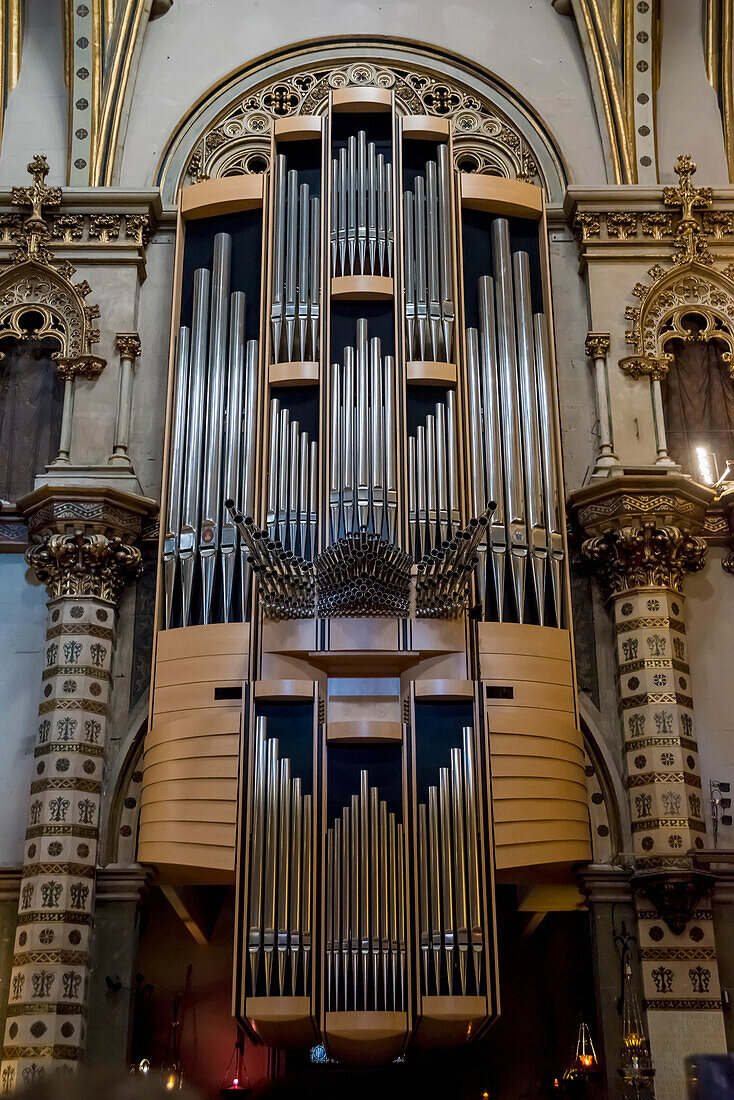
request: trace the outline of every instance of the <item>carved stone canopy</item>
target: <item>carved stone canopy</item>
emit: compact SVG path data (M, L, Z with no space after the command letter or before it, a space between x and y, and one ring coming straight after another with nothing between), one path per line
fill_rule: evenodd
M656 264L648 270L651 284L637 283L632 292L640 301L640 306L628 306L624 314L632 326L626 333L627 342L634 347L634 354L620 359L620 369L635 379L643 375L662 381L667 375L672 356L666 349L671 339L678 338L686 342L718 339L727 347L723 359L731 364L734 347L734 273L730 267L721 272L714 268L708 239L721 234L720 223L709 209L714 201L712 188L695 188L691 181L697 167L689 155L680 155L674 167L680 179L678 187L664 187L663 202L667 205L680 207L680 216L673 230L674 253L669 268ZM729 370L734 374L734 364Z
M52 229L46 218L46 209L55 209L61 203L62 189L46 187L45 180L49 167L45 156L36 155L27 167L34 181L30 186L13 188L12 200L15 205L31 207L30 215L12 229L11 236L17 247L11 255L11 263L0 275L0 341L9 337L21 340L52 338L60 348L53 356L65 381L81 374L87 378L98 377L106 361L92 353L92 346L99 341L100 333L93 323L99 316L98 306L84 304L91 289L88 282L72 283L75 268L69 262L57 262L48 246Z

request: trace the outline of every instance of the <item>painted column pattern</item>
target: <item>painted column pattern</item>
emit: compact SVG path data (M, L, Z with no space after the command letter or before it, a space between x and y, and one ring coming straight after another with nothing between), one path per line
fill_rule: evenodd
M48 623L35 752L35 776L32 785L6 1023L0 1089L6 1094L51 1072L69 1072L78 1064L85 1044L85 1012L93 925L95 874L116 609L125 581L140 571L140 551L116 538L78 528L66 534L52 534L28 551L27 560L49 591Z
M584 541L582 555L593 567L614 620L620 711L636 873L633 879L637 914L643 989L659 1096L683 1097L682 1053L725 1051L722 1007L707 876L694 869L690 853L705 846L705 827L684 614L683 582L686 572L703 568L706 548L702 539L675 526L643 522L640 526L621 527Z

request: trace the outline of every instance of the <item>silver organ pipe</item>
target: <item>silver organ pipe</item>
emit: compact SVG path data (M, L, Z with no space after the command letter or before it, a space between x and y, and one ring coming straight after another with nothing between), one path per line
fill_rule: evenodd
M370 787L368 771L360 772L360 793L354 796L326 830L326 1011L404 1011L407 997L405 960L406 946L406 921L402 843L403 827L374 786Z
M480 278L478 288L480 330L468 329L466 338L472 475L471 491L474 510L491 498L497 505L489 524L486 550L489 568L484 572L484 548L479 548L478 599L485 604L485 617L491 617L492 603L500 621L507 612L505 576L513 591L516 621L545 623L547 607L552 607L555 625L562 625L562 564L564 556L562 529L562 496L558 480L553 421L552 383L546 323L543 314L532 314L530 260L526 252L511 253L509 223L502 217L492 221L493 275ZM533 599L526 601L526 574L529 559ZM485 580L491 585L493 600L485 599Z
M215 564L219 549L220 524L222 505L221 478L228 327L229 283L231 259L231 237L223 232L215 236L214 243L207 388L207 417L204 447L201 516L199 536L199 554L201 566L202 596L202 616L204 624L209 622L212 607Z
M170 627L173 593L179 548L178 541L180 532L185 449L187 445L187 415L189 374L190 328L183 326L179 330L177 345L174 413L169 482L167 524L164 543L163 559L165 583L165 628Z
M249 821L250 856L248 902L248 988L251 996L310 995L309 959L311 947L311 909L313 864L311 856L312 796L303 792L303 779L291 775L291 761L280 757L278 739L267 737L267 720L259 716L256 721Z
M311 195L308 183L299 183L297 170L287 170L286 157L281 153L276 159L274 178L275 191L273 229L273 256L271 264L271 310L270 312L273 363L319 361L320 275L320 199ZM331 245L333 255L337 240L338 207L335 202L332 208Z
M548 561L550 568L553 604L556 624L561 626L563 599L562 565L564 557L563 537L564 511L562 494L558 471L558 463L554 425L553 380L551 370L548 330L545 315L538 313L533 318L540 426L546 524L548 539Z
M254 416L257 406L258 342L245 340L246 302L242 291L229 292L232 239L227 233L215 237L213 272L201 267L194 272L192 322L179 330L175 374L176 384L169 468L169 497L164 545L165 626L238 620L246 617L248 574L239 533L222 506L225 499L237 497L250 512L255 501L253 432L244 429ZM196 585L196 559L199 563L200 585Z
M229 373L225 412L224 455L223 483L225 500L238 496L244 409L243 389L245 361L245 295L241 292L234 292L231 297L229 345ZM237 539L236 528L230 516L224 515L221 529L221 550L220 557L222 573L223 607L223 619L228 622L231 608L236 561Z
M357 320L356 348L345 347L343 364L333 363L330 373L331 393L329 487L330 539L332 543L353 531L363 530L393 542L397 526L397 463L396 382L394 357L382 356L380 338L369 339L366 320Z
M545 602L545 568L547 553L547 539L543 493L543 481L540 454L540 427L538 414L534 342L530 280L529 255L523 251L513 254L513 261L521 418L521 429L523 449L523 467L530 555L530 565L540 622L543 623Z
M359 131L356 136L350 136L332 160L331 170L332 188L332 217L330 231L332 274L336 276L368 275L392 277L392 252L394 236L392 214L392 183L389 165L382 154L377 154L376 142L368 142L365 131Z
M474 735L471 727L463 727L461 746L450 749L449 766L439 768L438 783L428 787L428 802L418 804L419 895L418 932L421 959L420 984L423 996L481 994L484 990L482 964L484 944L480 887L478 827L481 818L474 760Z
M179 545L181 584L180 596L182 625L188 625L189 620L199 526L200 506L202 447L205 416L206 357L208 335L208 319L210 272L206 269L198 269L194 274L194 296L191 341L189 379L188 424Z
M436 403L434 414L427 415L425 425L418 425L415 436L408 436L408 518L412 553L415 558L428 554L444 545L458 532L460 512L455 447L456 440L454 407L454 395L449 391L445 399ZM475 515L481 515L486 505L477 497Z
M307 432L301 430L298 420L292 418L289 409L280 406L279 398L272 398L270 406L270 437L267 498L268 502L267 517L268 535L273 542L301 558L312 557L315 550L317 484L316 443L311 441Z
M454 300L451 257L452 251L452 232L450 174L448 147L442 143L438 146L437 159L427 161L423 175L416 176L412 190L403 192L405 275L405 300L404 307L409 359L450 362L453 344Z

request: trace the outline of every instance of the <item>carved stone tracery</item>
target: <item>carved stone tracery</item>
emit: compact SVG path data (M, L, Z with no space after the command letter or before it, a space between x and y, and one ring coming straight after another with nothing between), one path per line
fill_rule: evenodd
M274 119L295 115L319 115L326 112L330 90L348 86L389 88L394 91L398 113L404 114L427 114L451 119L456 166L461 170L533 181L538 178L538 167L527 143L507 119L500 115L495 107L472 90L427 72L361 61L336 67L332 61L306 71L298 71L255 88L218 118L199 141L186 166L186 174L194 181L265 170L270 164L270 133Z
M672 338L679 338L685 342L719 340L725 344L724 361L730 364L730 372L734 378L732 355L734 348L734 280L729 270L719 271L714 268L708 240L709 236L720 237L731 228L731 214L709 210L713 200L712 188L695 188L690 180L697 169L690 156L681 155L674 168L680 179L680 186L663 188L664 204L681 207L681 215L674 229L673 243L675 248L669 269L657 264L649 269L651 284L637 283L631 292L640 300L640 306L628 306L624 313L631 326L626 333L627 342L635 348L634 354L619 361L621 369L635 380L644 375L661 382L667 376L672 356L665 347ZM668 230L662 219L672 216L660 214L656 223L650 222L651 232ZM685 322L692 313L698 319L695 328Z
M98 377L106 361L92 353L92 346L100 340L100 330L93 324L100 315L97 305L86 305L85 300L91 289L86 280L76 284L71 281L76 269L69 263L56 261L48 245L52 235L52 228L45 215L46 208L57 208L61 201L61 188L47 188L45 180L49 167L45 156L36 155L27 167L34 181L30 186L13 188L12 200L15 204L31 206L28 218L6 221L5 226L8 236L17 246L11 255L11 264L0 276L0 339L11 337L20 340L53 338L60 349L53 356L65 381L79 374L87 378ZM59 217L53 223L55 230L64 237L76 235L76 222Z

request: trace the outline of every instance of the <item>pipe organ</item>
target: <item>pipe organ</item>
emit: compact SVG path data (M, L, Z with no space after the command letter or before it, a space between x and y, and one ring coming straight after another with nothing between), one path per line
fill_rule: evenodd
M331 1058L351 1062L390 1061L408 1049L479 1041L500 1010L494 883L569 882L572 865L589 857L585 783L574 691L543 192L523 182L456 171L449 124L436 116L398 116L389 88L334 88L325 116L288 116L274 122L268 171L206 181L183 189L180 199L154 680L143 786L139 853L173 888L234 881L238 894L232 1011L255 1039L282 1048L325 1042Z

